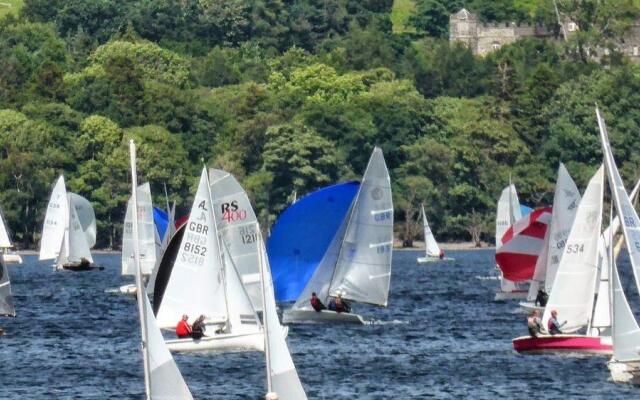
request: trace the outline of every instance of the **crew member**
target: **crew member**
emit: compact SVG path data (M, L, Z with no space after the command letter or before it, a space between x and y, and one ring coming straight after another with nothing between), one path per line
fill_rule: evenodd
M193 324L192 327L191 337L196 340L197 340L201 339L204 335L205 330L206 330L204 322L205 317L204 315L200 315Z
M527 319L527 325L530 336L535 337L537 337L538 333L540 333L541 327L540 314L538 310L533 310Z
M188 322L188 315L184 314L182 317L181 321L179 321L176 327L176 335L180 338L186 338L191 336L192 330L192 329Z
M559 322L557 318L557 312L558 311L554 310L551 313L551 317L548 322L548 330L551 335L559 334L563 334L562 333L561 328L567 323L566 319L561 325Z
M317 296L316 292L312 292L310 302L313 308L316 312L319 312L327 308L325 306Z

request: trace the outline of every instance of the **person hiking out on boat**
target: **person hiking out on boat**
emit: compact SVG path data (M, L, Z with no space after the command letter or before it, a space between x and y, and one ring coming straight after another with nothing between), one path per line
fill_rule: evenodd
M540 314L538 310L533 310L527 319L527 325L530 336L535 337L537 337L541 330L541 327Z
M341 313L343 312L348 313L351 311L350 307L346 301L342 299L342 296L339 292L336 297L331 299L329 303L328 309L336 312Z
M188 315L184 314L182 317L181 321L179 321L176 327L176 335L180 338L186 338L191 336L192 331L192 327L189 325L188 320Z
M444 259L445 255L445 253L443 249L440 249L439 255L439 259L441 260Z
M537 293L536 299L535 300L535 304L536 306L545 307L548 301L549 296L548 295L544 289L540 288Z
M90 261L83 257L82 257L80 261L79 266L81 268L89 268L90 266Z
M548 322L548 330L551 335L560 334L562 334L561 328L568 322L566 321L565 320L562 324L558 322L557 316L557 312L556 310L552 310L551 315L551 317Z
M325 309L326 309L326 307L317 296L316 292L312 292L311 298L310 301L311 305L316 312L319 312Z
M196 340L197 340L201 339L204 335L205 330L206 330L204 322L205 317L204 315L200 315L193 324L192 327L191 337Z

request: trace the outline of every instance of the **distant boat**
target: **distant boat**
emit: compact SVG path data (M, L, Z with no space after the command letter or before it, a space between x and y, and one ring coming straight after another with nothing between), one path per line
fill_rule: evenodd
M521 307L527 310L536 309L541 310L545 307L536 307L534 303L539 290L543 289L546 293L550 293L558 266L560 262L565 244L569 235L581 198L580 193L564 164L560 163L558 170L551 218L551 222L546 232L542 253L537 259L534 272L527 296L527 303L520 303Z
M508 186L504 188L498 201L497 206L496 218L495 243L496 251L502 244L502 238L509 227L522 218L522 213L515 185L510 182ZM500 271L500 289L495 295L494 300L499 301L513 299L521 299L526 298L527 292L521 285L505 278Z
M8 270L4 263L0 260L0 316L5 316L14 317L16 316L11 289L10 279Z
M640 328L635 316L628 303L622 287L614 257L609 253L611 264L610 268L612 311L611 319L612 325L613 355L608 365L613 382L640 384L640 355L638 351L640 347ZM608 176L609 186L612 193L613 201L618 217L622 222L623 237L626 244L637 289L640 288L640 250L637 245L640 241L640 220L627 193L612 154L605 123L596 106L596 114L600 131L600 135Z
M423 226L425 246L425 257L417 257L417 263L422 264L424 263L437 262L454 261L454 259L449 257L444 257L444 252L440 249L432 232L428 223L426 215L424 208L424 204L421 204L421 211L423 219Z
M133 257L133 271L136 279L137 295L141 332L143 361L145 376L146 399L181 400L192 400L192 396L176 364L166 346L162 334L157 325L145 290L142 281L139 244L135 238L139 238L138 219L133 219L131 224ZM130 147L131 169L132 175L132 209L138 209L136 191L137 186L136 165L136 153L134 141L130 140Z
M601 233L602 221L604 177L604 169L602 165L589 182L579 206L560 261L551 293L543 315L541 324L543 333L535 337L526 336L513 339L513 346L516 351L524 353L569 352L592 354L611 354L612 346L609 330L591 330L591 322L604 317L593 314L595 309L607 313L609 311L594 305L594 297L597 284L598 271L599 241ZM563 334L551 335L546 334L548 322L554 310L558 311L559 321L567 321L562 328ZM583 329L587 330L585 334L575 333Z
M0 209L0 250L2 254L2 258L5 264L11 263L15 263L22 264L23 261L21 256L11 251L11 249L13 246L10 240L8 230L4 219L3 214Z
M278 318L274 292L270 269L260 230L257 229L256 234L259 247L258 261L261 286L262 304L264 305L263 318L265 356L267 375L267 389L269 393L275 393L280 400L306 400L307 396L301 383L287 345L281 324Z
M92 265L93 261L90 250L96 244L96 223L94 211L88 200L74 193L67 193L64 178L60 176L52 192L44 222L40 247L39 260L55 259L54 265L56 269L85 270L99 268Z
M203 169L198 188L175 261L162 294L156 317L160 328L173 329L184 313L195 319L201 315L205 315L206 334L202 339L196 340L190 338L170 340L166 342L170 351L201 351L206 350L229 351L264 351L264 337L258 316L235 268L226 244L219 237L219 233L214 215L212 199L207 171Z
M316 292L319 299L326 304L333 298L341 296L344 300L381 306L387 306L391 271L391 265L393 238L393 205L389 174L381 150L376 147L372 154L356 196L347 217L343 221L322 260L309 280L292 308L283 312L283 323L319 323L324 322L365 324L364 318L357 314L324 310L317 312L312 308L309 301L312 292ZM295 204L302 203L301 199Z

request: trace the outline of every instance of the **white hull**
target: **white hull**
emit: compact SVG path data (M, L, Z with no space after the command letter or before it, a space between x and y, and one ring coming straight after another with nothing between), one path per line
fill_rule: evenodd
M519 307L524 311L528 313L529 313L535 310L542 312L544 311L545 307L540 306L536 306L535 303L531 302L519 302Z
M204 351L227 352L264 351L264 336L262 332L253 332L255 333L223 334L219 334L212 336L205 336L198 340L190 339L192 338L167 340L166 343L168 349L172 352L195 352Z
M322 323L345 324L357 324L364 325L368 323L359 315L351 313L338 313L334 311L326 310L322 310L320 313L313 310L292 310L290 309L283 312L283 324L307 324Z
M494 297L494 301L501 301L512 300L519 299L517 300L526 299L528 295L528 291L519 291L505 292L499 291L501 292L496 292L496 293Z
M118 289L118 293L125 295L129 295L136 296L137 294L137 289L135 284L127 284L129 285L124 285L119 287Z
M640 361L632 362L620 362L613 360L607 363L613 381L617 383L629 383L637 385L640 385Z
M6 253L1 255L5 264L14 263L18 264L22 264L23 262L22 258L19 254L11 253Z
M452 262L456 260L454 258L446 257L442 258L442 259L438 257L418 257L417 259L417 263L420 264L434 263L441 262Z

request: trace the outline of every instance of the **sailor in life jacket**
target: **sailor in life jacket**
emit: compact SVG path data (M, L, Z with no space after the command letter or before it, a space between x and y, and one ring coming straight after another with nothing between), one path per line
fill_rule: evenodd
M527 319L527 325L530 336L535 337L537 337L538 333L540 333L541 327L540 314L538 310L534 310L529 316Z
M325 306L317 296L316 292L312 292L311 298L310 301L311 305L316 312L319 312L327 308Z
M181 321L179 321L176 327L175 331L178 338L184 338L191 337L192 329L188 322L188 315L184 314L182 317Z
M559 322L557 318L557 310L552 310L551 313L551 317L548 322L548 332L552 335L558 334L562 334L562 331L560 329L567 323L566 319L561 325Z

